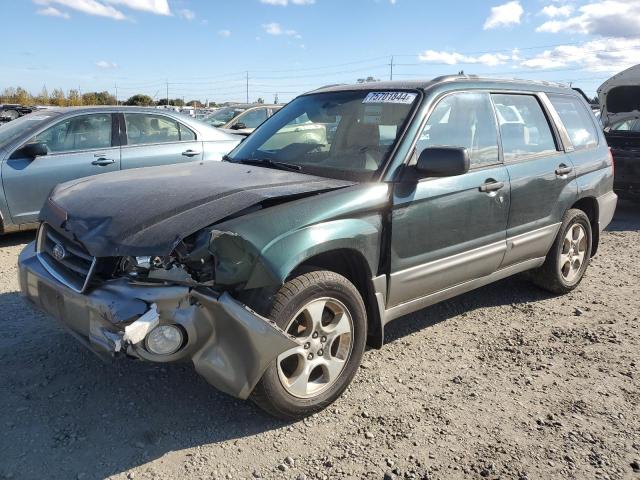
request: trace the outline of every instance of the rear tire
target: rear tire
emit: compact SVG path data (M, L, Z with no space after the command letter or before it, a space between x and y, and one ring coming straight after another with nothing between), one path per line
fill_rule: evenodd
M543 265L532 273L533 282L540 288L559 294L565 294L576 288L582 279L590 261L593 242L593 235L590 220L582 210L570 209L565 214L556 238L549 252Z
M299 346L282 354L270 365L253 391L251 399L264 410L275 417L289 420L303 418L324 409L338 398L348 386L357 372L365 347L367 332L366 310L362 299L356 287L344 277L333 272L317 270L299 275L285 283L276 295L269 317L282 329L298 338Z

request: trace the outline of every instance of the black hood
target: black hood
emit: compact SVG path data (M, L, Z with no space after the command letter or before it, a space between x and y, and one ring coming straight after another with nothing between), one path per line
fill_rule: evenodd
M204 162L135 169L99 175L61 184L52 193L41 213L41 219L62 232L66 232L82 243L94 257L129 255L168 255L182 239L209 225L266 200L285 197L292 197L349 186L351 182L307 175L299 173L226 162Z

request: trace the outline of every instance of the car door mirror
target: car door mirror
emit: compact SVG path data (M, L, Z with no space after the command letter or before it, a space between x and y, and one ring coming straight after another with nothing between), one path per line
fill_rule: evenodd
M245 124L241 122L238 122L236 123L230 127L231 129L235 130L239 130L247 128Z
M445 177L461 175L468 172L470 165L470 159L466 148L450 147L431 147L423 150L420 154L415 167L421 177Z
M41 142L32 142L34 143L29 143L25 145L22 149L22 151L25 157L34 159L39 156L44 156L48 154L48 149L46 144Z

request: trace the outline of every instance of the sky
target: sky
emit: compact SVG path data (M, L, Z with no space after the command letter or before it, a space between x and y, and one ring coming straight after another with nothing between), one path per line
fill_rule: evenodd
M466 73L573 83L593 96L598 86L613 74L640 62L640 0L226 0L0 0L3 36L0 52L0 88L21 86L36 94L45 86L51 92L54 88L117 92L120 101L136 93L145 93L157 99L166 97L168 87L170 97L216 101L245 101L249 84L249 100L287 101L304 92L331 83L351 83L368 76L388 81L393 63L393 80L425 79L462 70Z

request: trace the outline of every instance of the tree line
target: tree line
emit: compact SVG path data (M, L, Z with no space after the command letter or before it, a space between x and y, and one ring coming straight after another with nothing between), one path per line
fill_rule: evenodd
M27 106L38 105L45 105L65 107L72 106L113 105L146 106L167 105L167 98L156 101L148 95L140 94L133 95L126 100L118 102L115 96L107 91L82 93L76 89L71 89L66 92L58 87L50 93L45 86L38 94L34 95L22 87L10 87L4 89L0 94L0 104L18 104ZM197 100L186 102L182 99L169 99L168 105L180 107L187 106L202 107L203 103Z

